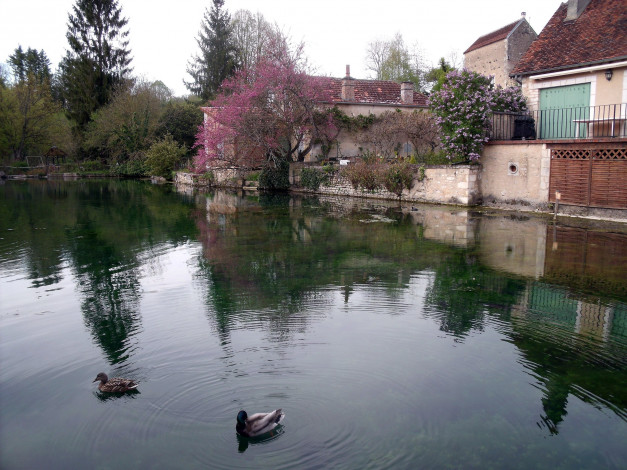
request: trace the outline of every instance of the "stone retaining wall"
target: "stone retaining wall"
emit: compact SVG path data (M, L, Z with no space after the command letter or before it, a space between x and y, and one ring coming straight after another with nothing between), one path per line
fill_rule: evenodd
M509 141L507 142L491 142L483 148L480 161L482 167L479 184L484 203L521 203L536 206L545 205L548 201L548 193L550 169L550 152L542 141Z
M472 205L480 203L481 197L478 184L478 174L481 168L476 165L438 166L427 167L424 172L424 178L420 181L420 171L417 165L413 168L415 176L411 188L402 192L401 201L410 202L423 202L443 204ZM340 172L336 172L328 183L320 186L316 193L382 199L399 199L395 194L383 189L372 191L353 188L349 180L342 176ZM290 183L293 190L307 192L314 192L300 186L300 176L303 168L314 168L323 171L321 166L313 164L301 163L295 163L290 166Z
M234 168L218 168L212 170L213 179L209 180L206 176L198 174L181 172L176 172L174 179L174 183L182 185L193 186L207 186L210 184L220 187L231 188L239 188L243 187L245 171Z

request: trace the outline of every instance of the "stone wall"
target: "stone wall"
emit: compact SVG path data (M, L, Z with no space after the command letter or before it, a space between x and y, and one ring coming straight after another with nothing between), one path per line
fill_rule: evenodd
M518 86L518 82L509 76L513 69L527 50L531 44L538 36L526 20L521 20L514 28L506 38L478 48L464 54L464 67L468 69L487 76L493 75L495 84L505 87L514 86Z
M494 76L494 83L504 87L511 86L510 79L508 75L507 52L507 41L504 39L468 52L464 56L464 67L469 70L473 71L486 76Z
M542 206L548 202L548 193L550 169L550 151L544 143L536 141L517 142L513 141L505 143L490 143L485 146L480 159L482 170L479 176L479 189L485 203L521 203L525 205L537 205Z
M427 167L424 172L424 178L420 181L420 171L417 165L414 169L415 176L411 188L402 192L401 201L412 202L423 202L443 204L468 205L474 205L479 203L481 199L478 180L478 174L481 168L477 165L458 165L454 166L437 166ZM384 189L373 191L353 188L349 180L342 176L341 171L335 172L328 183L320 186L317 193L383 199L399 199L396 195ZM322 169L322 166L303 163L295 163L290 166L290 183L293 190L308 192L314 192L300 186L300 176L304 167Z
M211 184L221 187L231 187L242 188L244 181L246 172L244 170L233 168L216 168L209 171L213 176L213 180L209 180L203 175L191 173L178 172L175 174L174 183L182 185L197 186L204 186Z

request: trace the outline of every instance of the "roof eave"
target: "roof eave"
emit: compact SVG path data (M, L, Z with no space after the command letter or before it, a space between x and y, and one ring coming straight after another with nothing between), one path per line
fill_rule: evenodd
M320 101L319 104L336 105L354 105L377 106L382 106L402 108L428 108L428 105L424 104L415 104L397 103L375 102L351 101Z
M577 70L586 67L604 64L609 64L622 61L627 60L627 55L616 57L586 62L576 64L566 65L542 69L515 73L510 74L510 77L524 77L528 76L561 71L571 70L576 73Z

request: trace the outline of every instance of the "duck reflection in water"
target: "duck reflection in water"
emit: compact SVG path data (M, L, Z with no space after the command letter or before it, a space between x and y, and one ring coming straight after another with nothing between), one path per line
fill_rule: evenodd
M249 445L255 446L268 444L273 441L279 438L285 431L283 425L279 425L271 431L261 436L255 437L245 437L239 434L236 434L238 445L238 452L241 453L245 452L248 449Z
M134 399L138 397L136 396L142 393L138 390L131 390L124 393L110 393L95 391L93 393L100 402L106 402L110 400L125 399Z

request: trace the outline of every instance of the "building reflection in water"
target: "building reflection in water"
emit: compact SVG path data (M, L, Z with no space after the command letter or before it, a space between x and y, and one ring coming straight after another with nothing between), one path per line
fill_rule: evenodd
M425 294L425 314L439 323L440 329L462 343L470 331L481 332L493 318L505 325L500 331L522 354L521 362L542 394L539 426L555 435L566 415L569 397L573 396L594 406L607 407L625 419L626 404L619 372L627 366L611 349L627 337L627 275L627 235L555 225L545 218L505 213L476 213L470 210L426 206L402 208L357 200L290 198L277 202L218 193L206 198L206 215L197 219L206 260L210 263L210 288L216 323L226 344L234 314L243 309L274 312L275 317L265 319L284 330L303 327L310 319L293 315L319 288L334 285L339 287L347 304L354 285L374 279L399 289L408 285L408 279L417 272L432 272L432 280ZM389 220L395 224L364 224L375 212L378 221ZM395 266L395 279L390 276L390 265ZM263 321L264 312L256 319Z

